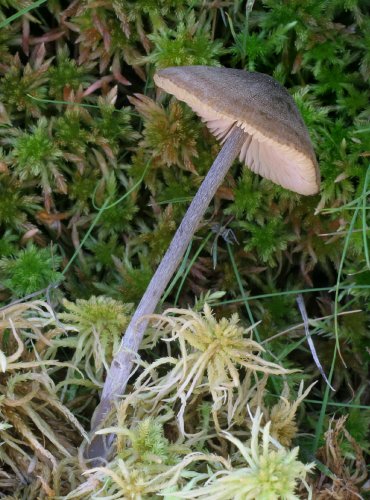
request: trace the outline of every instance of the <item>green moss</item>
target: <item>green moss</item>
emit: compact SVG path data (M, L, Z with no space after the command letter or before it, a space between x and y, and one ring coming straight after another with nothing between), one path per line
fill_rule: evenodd
M33 214L36 210L40 209L39 200L37 196L31 195L26 195L22 188L22 184L7 175L0 175L0 224L4 229L11 228L16 231L20 231L26 227L29 214Z
M0 98L6 105L10 112L24 112L28 115L37 116L41 116L41 110L46 106L33 98L42 99L47 98L47 71L50 61L42 65L34 65L34 68L29 64L22 66L19 56L17 55L13 57L10 65L5 72L0 83Z
M18 239L16 235L12 234L11 231L8 230L7 229L0 240L0 258L4 257L8 257L15 253L16 252L16 248L15 243Z
M48 170L49 163L58 161L62 157L62 153L54 143L48 131L48 124L46 118L41 118L37 125L32 127L30 133L23 133L17 140L13 151L13 155L17 172L20 178L27 179L37 176L42 178L49 177Z
M0 260L0 269L3 277L2 282L5 286L11 290L15 297L21 297L42 289L57 282L62 280L62 275L58 270L62 259L48 248L38 248L30 243L25 250L21 250L9 257L5 257Z
M293 238L287 234L283 222L280 218L273 218L262 225L247 223L241 223L241 227L248 230L250 233L250 237L246 238L247 242L244 248L247 251L251 251L255 250L262 262L268 262L269 265L276 265L277 259L281 257L281 251L287 249L288 241Z
M91 251L94 257L94 262L98 271L100 271L104 267L108 269L112 266L113 262L112 257L120 254L122 250L118 241L118 237L116 234L112 234L108 239L101 237L97 240L91 240L86 243L86 247Z
M70 110L65 112L65 114L57 119L54 125L55 134L55 138L60 147L70 151L74 154L83 156L86 152L86 150L91 142L93 142L94 137L84 124L80 112L75 110Z
M131 124L131 110L129 107L118 110L112 105L102 101L100 104L100 115L95 119L93 133L96 138L100 138L107 142L112 149L116 152L121 143L127 144L138 138L138 134L133 131Z
M237 185L234 190L234 202L227 208L226 213L235 215L238 219L242 219L246 218L248 221L255 220L261 212L261 208L266 205L266 197L267 193L262 190L258 178L246 168L243 171L242 177L238 180Z
M241 468L241 456L220 431L228 429L249 447L251 420L246 408L255 416L257 401L266 406L261 429L265 427L271 408L284 410L283 385L293 388L299 380L316 381L318 370L303 338L302 319L296 303L296 290L303 290L311 330L319 358L328 375L333 360L335 323L346 368L338 355L333 374L336 404L351 401L355 391L360 405L365 406L369 311L369 216L366 178L369 162L370 10L365 0L310 0L227 2L171 0L123 0L91 2L41 2L7 0L0 6L0 23L17 11L20 15L0 31L0 302L42 289L61 279L61 263L76 255L57 291L77 308L67 307L71 324L61 325L59 297L47 297L60 322L35 331L29 339L25 328L14 320L15 330L27 342L21 359L27 363L34 352L38 363L60 359L69 365L50 367L58 395L48 382L55 403L65 398L79 419L89 425L114 349L118 349L127 318L116 322L117 302L139 302L187 207L221 147L188 106L156 90L152 76L158 68L175 65L202 64L258 71L275 77L292 95L309 130L323 180L317 196L301 197L260 177L236 161L216 195L192 243L187 262L196 257L166 297L166 306L201 304L210 297L217 316L237 312L245 326L261 319L256 332L265 340L259 358L274 361L280 356L285 367L304 370L266 381L263 375L248 379L248 368L236 369L239 386L226 385L214 408L205 377L197 381L193 400L175 399L167 392L185 357L184 347L166 337L150 322L129 389L106 424L118 429L116 458L91 477L82 475L75 452L81 440L59 456L50 473L50 458L28 456L31 440L21 442L20 426L0 428L1 450L11 449L10 459L3 465L5 494L32 500L49 494L62 498L78 487L77 495L127 497L126 493L150 497L171 496L172 489L197 488L223 469L218 462L193 461L193 469L171 471L171 480L179 473L178 482L162 495L160 487L150 490L145 481L156 481L168 472L168 455L179 465L177 451L167 452L173 443L187 446L185 462L196 450L229 456L233 473ZM300 411L297 424L306 437L301 441L303 455L311 457L318 442L324 445L325 426L336 408L329 406L325 383L319 378L310 399ZM17 384L16 396L10 392L18 379L14 368L1 372L2 402L30 397L46 368L40 365L34 381ZM347 426L365 454L369 449L369 437L357 411L344 405L341 413L349 415ZM6 317L2 316L0 345L8 357L18 350ZM228 253L224 235L216 232L224 225L237 236ZM353 473L353 448L343 445L345 469ZM344 255L346 238L358 199L361 206ZM336 471L337 483L321 476L320 480L336 495L341 471ZM65 433L48 408L48 425ZM146 372L138 393L136 382L152 361L160 363ZM4 422L18 410L24 416L27 403L12 407ZM321 485L312 477L313 496L322 497ZM0 350L0 369L12 364ZM115 483L117 477L127 486L123 493ZM91 295L105 293L104 304ZM216 290L225 290L225 296L216 298ZM37 415L30 431L37 433ZM40 322L53 320L43 312ZM110 207L102 213L98 212L105 202ZM160 398L154 391L163 382ZM33 319L30 309L22 321ZM29 13L21 14L25 6L33 7ZM39 411L43 403L26 410ZM9 449L9 435L16 439ZM318 407L324 413L318 422ZM18 488L19 477L27 479ZM222 405L227 394L229 406Z
M94 192L97 186L98 182L98 173L95 169L91 170L87 169L82 175L79 171L75 171L71 178L69 190L69 194L70 198L74 201L74 208L80 209L83 213L89 213L91 209L91 202L93 198Z
M198 26L194 11L192 11L180 21L175 29L161 29L158 33L154 33L149 36L154 45L154 49L145 60L154 64L156 68L164 68L170 66L193 65L204 65L219 66L219 57L225 52L221 41L212 41L207 28Z
M81 85L84 89L92 78L88 74L89 67L78 65L76 61L72 59L70 59L67 48L59 49L57 56L56 64L49 68L48 72L49 80L49 94L53 97L59 99L63 98L63 93L65 89L77 91Z

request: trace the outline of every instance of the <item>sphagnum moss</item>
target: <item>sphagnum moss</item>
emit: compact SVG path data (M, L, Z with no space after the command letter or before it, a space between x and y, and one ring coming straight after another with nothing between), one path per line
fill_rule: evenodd
M62 336L58 341L58 345L62 347L64 345L75 350L72 360L74 367L87 369L97 385L101 385L104 372L108 367L113 355L117 350L119 346L121 333L129 321L132 304L126 304L106 296L92 296L89 300L79 299L74 303L67 300L62 301L66 310L58 315L59 319L65 323L66 330L70 332L70 336L65 342ZM78 332L74 336L73 332Z
M306 487L308 498L312 498L311 490L306 481L306 475L314 469L314 463L305 465L297 459L298 447L291 450L285 448L270 436L270 421L261 429L261 421L263 416L258 408L253 420L250 443L245 444L229 433L224 433L226 438L235 445L242 459L238 461L238 467L227 470L215 472L202 487L174 495L178 498L187 498L223 500L299 500L297 489L301 482ZM245 461L246 466L241 465L241 461ZM262 440L259 438L262 433Z
M218 412L221 408L228 407L229 416L236 410L232 410L234 395L242 384L243 377L240 368L246 369L247 374L253 374L256 391L258 391L258 375L283 375L291 372L276 364L266 360L261 355L265 350L251 338L253 327L246 329L239 325L239 315L235 314L229 319L223 318L217 321L209 307L206 303L201 313L186 309L169 308L161 315L151 315L152 320L157 320L154 334L149 342L153 342L160 336L165 338L171 352L171 343L178 343L180 350L180 357L169 356L159 359L147 367L138 378L135 385L137 389L148 377L151 382L144 383L143 390L147 392L147 403L152 402L153 408L165 398L169 401L181 401L181 408L178 414L180 429L184 434L186 425L186 407L190 402L210 394L213 402L212 413L216 429L220 431ZM160 369L161 373L167 365L169 370L160 377L155 372Z
M163 111L186 139L194 137L191 114L181 116L173 105L156 99L151 77L160 65L193 64L220 65L270 74L290 90L308 127L321 165L322 183L320 195L305 202L268 182L244 173L234 186L242 171L237 165L217 194L210 222L202 227L188 254L188 262L193 262L183 286L175 291L182 308L193 302L194 296L216 289L227 290L222 315L240 306L240 282L253 295L246 298L254 319L264 321L258 330L263 339L290 326L288 346L282 341L271 345L272 354L284 356L283 365L303 367L307 386L313 381L313 362L303 347L300 328L294 300L296 290L310 288L307 304L310 317L332 316L333 310L352 307L362 312L339 317L339 333L344 357L350 361L346 370L339 364L334 365L335 408L321 402L324 384L317 384L311 400L297 419L292 418L293 399L282 391L283 381L277 376L263 384L264 377L238 367L240 387L229 385L231 408L225 408L223 398L217 401L217 414L221 429L227 428L244 443L249 439L251 423L244 403L249 403L253 414L260 403L265 422L271 420L270 434L287 446L296 430L305 453L312 453L311 431L316 432L316 443L326 439L329 451L332 443L316 426L320 404L327 420L334 410L355 415L345 425L366 453L370 449L365 419L361 426L356 412L366 411L369 276L366 237L368 225L367 175L369 145L369 127L370 27L368 2L327 0L246 2L244 7L195 0L190 7L184 0L71 2L65 9L57 2L28 2L31 12L23 14L24 0L4 0L0 8L0 197L0 256L17 260L30 241L38 251L52 245L64 265L76 249L108 195L107 178L113 173L116 179L115 199L119 199L146 174L121 221L115 216L113 241L105 219L91 230L91 242L81 249L58 292L72 302L101 292L124 302L138 301L168 239L168 232L161 239L161 203L174 201L173 223L181 219L184 198L194 193L218 147L200 123L195 132L196 146L188 139L168 156L153 161L151 147L161 152L169 141L165 135L152 133L144 149L145 129L155 129L156 117L145 118L145 128L128 105L127 96L137 92L153 100ZM74 456L60 460L55 475L43 459L26 444L14 443L15 428L2 428L0 453L11 449L12 455L7 462L1 454L1 489L17 500L67 495L79 486L84 465ZM227 446L216 437L212 414L213 398L202 385L197 385L184 406L184 429L195 435L190 447L219 451ZM169 386L165 397L154 406L148 388L137 396L137 411L131 407L123 426L135 427L133 419L166 414L165 437L178 437L176 388ZM71 360L76 350L56 345L68 337L56 328L38 323L37 332L21 338L26 347L20 362L33 360L33 343L43 361ZM81 421L89 421L97 396L94 372L83 370L62 396ZM69 193L62 193L37 145L29 158L35 168L40 160L48 178L32 174L27 154L16 155L17 144L29 152L30 134L40 128L41 119L47 121L42 137L53 142L51 166L64 176ZM138 375L154 361L158 364L147 371L149 385L161 382L178 362L178 346L170 341L171 359L164 363L162 344L143 350ZM222 237L218 238L217 268L207 237L213 225L223 226L225 209L234 217L228 223L238 240L233 253L240 280L235 280ZM334 347L331 318L311 324L323 364L330 364ZM345 291L335 303L329 290L334 285L347 231L358 202L361 206L341 269ZM18 345L8 327L1 333L2 369L9 365ZM65 373L53 368L28 368L32 376L43 370L49 377L38 384L62 384ZM356 478L356 494L365 496L366 478L356 474L353 460L345 461L348 477ZM15 397L21 397L36 381L12 378ZM4 273L1 280L0 297L2 305L15 298L15 293L3 284L12 275ZM319 477L315 485L317 498L324 498L333 481ZM263 226L280 214L283 226L266 227L272 237L263 239ZM86 497L99 496L101 482L92 477ZM200 462L194 466L195 474L206 474L197 484L201 485L218 468L205 471ZM61 270L45 262L36 281L43 284L47 269ZM41 184L51 184L51 198L43 196ZM198 174L188 172L185 159L190 158ZM322 455L322 462L333 471L332 458ZM285 376L292 391L297 376ZM47 424L54 426L53 411L47 412ZM341 493L349 484L344 480L335 491ZM50 443L41 436L40 442L47 450ZM1 391L9 403L7 387ZM13 316L16 332L22 331ZM95 251L95 241L104 245ZM57 314L60 308L51 296ZM35 318L28 309L27 318Z
M37 475L44 477L46 485L60 463L64 458L72 456L83 437L87 439L87 434L71 411L59 400L51 374L52 369L64 369L69 364L53 359L39 360L45 344L51 346L53 335L57 335L59 330L53 332L54 313L47 303L40 301L15 304L2 309L0 321L0 344L3 350L0 351L0 363L1 367L0 378L0 418L2 422L0 433L2 444L0 451L0 459L18 479L18 483L37 482ZM0 490L6 491L6 475L0 478ZM50 330L48 339L46 330ZM33 349L29 349L33 342Z

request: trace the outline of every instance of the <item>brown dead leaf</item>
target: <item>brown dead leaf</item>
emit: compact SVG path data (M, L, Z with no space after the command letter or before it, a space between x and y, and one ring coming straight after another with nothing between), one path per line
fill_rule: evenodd
M322 473L315 486L314 497L317 500L333 499L338 500L355 500L363 498L360 493L361 486L367 479L367 469L365 460L361 449L358 444L345 428L345 423L348 416L343 416L336 420L332 419L328 430L325 434L325 445L319 449L317 455L320 461L336 476L332 479ZM345 439L352 446L352 457L346 456L341 445Z

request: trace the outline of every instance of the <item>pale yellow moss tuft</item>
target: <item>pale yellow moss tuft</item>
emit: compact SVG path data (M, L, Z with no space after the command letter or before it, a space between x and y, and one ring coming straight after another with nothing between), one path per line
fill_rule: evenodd
M315 464L304 464L297 459L298 447L291 450L286 449L273 439L270 434L271 421L261 428L262 413L258 409L252 421L251 441L245 444L225 431L224 436L236 446L246 466L218 471L211 476L204 486L195 489L174 494L174 498L225 500L300 500L296 491L301 482L305 486L309 499L313 497L306 481L306 476L313 468Z

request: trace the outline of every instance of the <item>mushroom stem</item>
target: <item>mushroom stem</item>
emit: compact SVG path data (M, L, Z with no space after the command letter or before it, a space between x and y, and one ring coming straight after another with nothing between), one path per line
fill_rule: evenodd
M119 350L114 358L107 375L102 394L100 403L95 411L92 422L92 431L97 430L110 410L115 401L124 393L132 368L133 363L145 331L148 320L141 317L153 313L165 289L176 270L207 208L233 162L240 152L242 146L248 136L241 128L234 126L189 207L179 227L176 232L168 249L150 282L126 330L122 343ZM102 436L98 435L89 447L88 454L89 458L103 457L106 452Z

